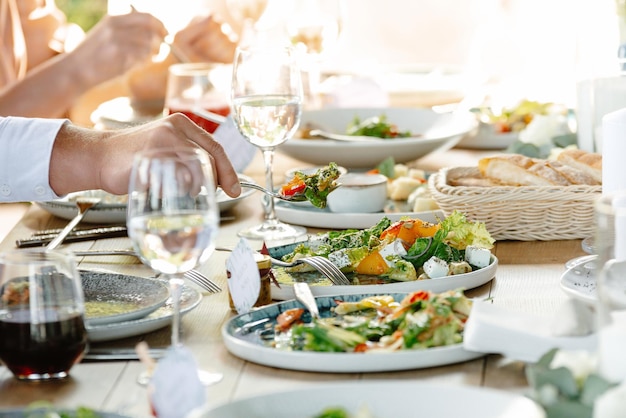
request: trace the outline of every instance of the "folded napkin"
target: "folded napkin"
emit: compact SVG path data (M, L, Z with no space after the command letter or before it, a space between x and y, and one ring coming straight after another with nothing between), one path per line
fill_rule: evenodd
M566 350L582 350L595 351L598 337L592 332L594 321L591 309L581 302L572 299L567 301L551 321L544 318L522 313L512 312L502 307L493 304L489 301L474 301L472 309L464 331L464 348L470 351L501 354L510 359L533 363L539 360L542 355L554 348Z

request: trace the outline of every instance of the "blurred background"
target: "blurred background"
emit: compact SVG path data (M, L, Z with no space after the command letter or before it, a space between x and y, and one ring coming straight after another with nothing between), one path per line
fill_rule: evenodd
M464 95L475 92L477 84L503 100L517 100L521 97L562 102L573 107L576 101L576 83L579 79L613 74L619 70L616 62L619 39L620 7L622 0L433 0L388 0L383 3L376 0L341 0L336 30L320 49L319 65L323 73L355 73L372 77L390 73L394 76L378 80L386 89L398 90L397 104L412 104L402 98L400 91L427 88L422 84L428 84L434 96L439 93L441 102L457 100L459 88ZM294 12L292 0L137 0L132 2L137 9L154 12L170 30L177 30L196 14L214 13L220 16L239 37L245 29L247 11L256 4L265 5L262 16L254 16L255 34L293 30L300 15L311 15L310 10L316 2L312 0L301 0L301 10ZM119 12L132 3L127 0L57 0L58 6L66 12L70 20L87 30L107 11ZM427 79L408 78L413 73L429 74Z

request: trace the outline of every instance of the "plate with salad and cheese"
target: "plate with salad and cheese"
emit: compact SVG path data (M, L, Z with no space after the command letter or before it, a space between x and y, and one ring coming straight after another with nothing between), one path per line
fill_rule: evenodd
M307 241L268 249L271 256L290 262L309 256L325 256L344 272L352 284L344 286L332 285L330 281L309 265L303 264L288 268L273 268L272 272L275 279L271 296L279 301L294 298L293 282L304 281L309 284L314 295L323 296L334 294L356 294L370 292L405 292L424 290L439 292L456 288L471 289L487 283L495 276L498 260L491 252L494 242L483 223L468 221L462 213L455 211L447 217L431 222L417 218L404 217L394 223L386 216L369 228L332 231L309 237Z
M232 318L223 326L222 333L226 347L232 354L249 361L269 366L295 370L338 373L395 371L438 366L471 360L485 355L463 349L462 343L464 326L470 311L472 302L459 289L442 293L420 291L409 293L378 293L355 295L336 295L315 298L320 314L320 319L313 319L300 302L293 300L272 304Z

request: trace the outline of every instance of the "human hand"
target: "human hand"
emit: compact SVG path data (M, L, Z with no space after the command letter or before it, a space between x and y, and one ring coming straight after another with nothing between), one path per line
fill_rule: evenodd
M167 147L179 147L200 148L207 151L212 164L217 185L221 186L225 193L232 197L238 196L241 191L237 175L221 145L213 137L182 114L174 114L165 118L133 128L111 131L97 131L66 124L60 130L54 145L50 167L50 185L59 196L75 191L94 189L101 189L117 195L127 193L132 162L135 154L140 150Z
M124 15L106 15L101 20L87 35L84 41L74 50L70 53L75 64L81 68L81 72L82 82L85 90L122 74L137 64L143 62L157 53L161 42L167 33L163 23L150 14L134 11Z
M175 35L173 43L176 49L188 60L194 62L209 62L232 63L236 47L236 43L231 38L223 29L221 24L212 16L194 18L185 28L181 30Z

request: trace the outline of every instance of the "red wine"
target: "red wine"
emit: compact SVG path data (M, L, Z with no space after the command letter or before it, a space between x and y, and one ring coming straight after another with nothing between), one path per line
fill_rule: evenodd
M57 377L65 377L71 368L81 357L87 346L87 334L82 316L77 314L73 315L57 316L54 311L46 311L45 316L51 321L34 325L30 323L30 311L26 308L18 310L10 310L10 317L0 317L0 358L18 379Z
M219 124L212 122L197 115L188 110L173 108L168 109L168 114L170 115L174 113L182 113L188 117L199 126L208 132L211 133L215 132ZM230 107L225 105L224 106L213 108L207 108L206 110L223 116L227 116L230 112Z

